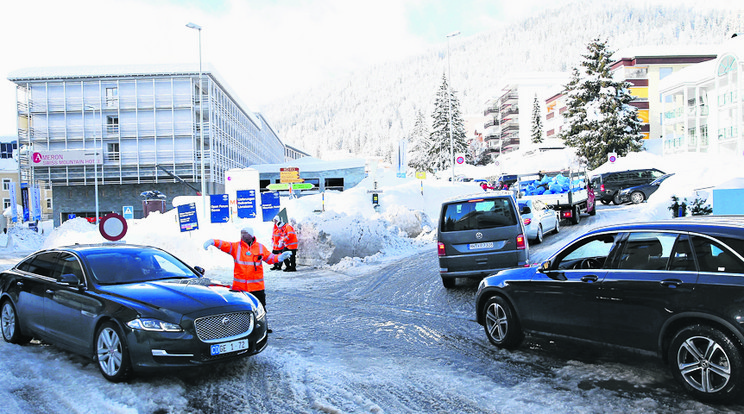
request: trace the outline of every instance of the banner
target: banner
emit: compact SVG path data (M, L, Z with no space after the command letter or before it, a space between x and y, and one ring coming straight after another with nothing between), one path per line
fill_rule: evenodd
M198 221L196 211L196 207L195 203L190 203L177 206L180 229L181 232L190 231L198 229Z
M18 221L17 200L16 186L14 182L11 181L9 184L9 195L11 202L11 222L15 223Z
M278 193L272 192L265 192L261 194L261 199L262 205L261 205L263 217L264 222L272 221L274 216L279 212L280 206L280 198Z
M253 189L249 190L240 190L236 191L236 195L237 215L240 218L256 218L257 211L256 208L256 190Z

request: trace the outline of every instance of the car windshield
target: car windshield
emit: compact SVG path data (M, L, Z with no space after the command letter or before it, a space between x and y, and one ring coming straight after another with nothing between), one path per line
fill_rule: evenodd
M92 271L94 280L100 284L123 284L177 278L198 278L194 272L176 258L162 251L154 249L120 249L122 250L105 251L89 253L86 257Z

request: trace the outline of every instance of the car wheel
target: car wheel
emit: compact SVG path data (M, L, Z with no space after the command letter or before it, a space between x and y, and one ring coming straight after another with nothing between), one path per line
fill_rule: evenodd
M106 322L100 326L95 337L96 353L96 359L100 370L103 376L108 380L114 382L120 382L128 379L131 375L131 365L128 350L123 336L119 327L114 322Z
M724 402L737 398L741 393L742 381L744 377L744 363L739 349L731 338L718 329L704 325L693 325L680 330L672 340L668 353L668 362L674 376L688 392L698 399L710 402Z
M454 278L449 278L441 277L444 288L448 289L455 288L456 286L456 279Z
M505 299L499 296L494 296L488 300L483 310L484 329L488 338L491 343L501 348L510 349L516 348L521 342L524 337L521 327L515 316L511 306Z
M639 191L635 191L630 195L630 199L633 204L637 204L642 203L645 199L645 194Z
M615 205L619 205L622 204L622 200L621 202L619 191L615 193L612 200Z
M560 232L560 220L556 219L554 230L554 231L556 234Z
M600 200L602 204L607 205L611 202L608 200L602 199Z
M13 305L9 300L3 301L0 322L1 320L3 339L7 342L17 344L27 343L31 338L21 335L20 325L19 324L17 314Z
M544 236L542 225L541 224L538 226L537 233L535 240L534 239L535 244L539 244L543 242Z

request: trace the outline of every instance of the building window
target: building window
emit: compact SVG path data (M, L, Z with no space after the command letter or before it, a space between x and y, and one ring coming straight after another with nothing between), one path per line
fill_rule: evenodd
M10 189L11 179L5 178L3 178L2 181L2 187L3 191L10 191Z
M0 143L0 158L5 159L10 159L12 158L14 149L18 147L16 143Z
M107 132L110 134L114 134L118 133L118 131L119 121L118 116L107 116Z
M46 201L46 208L49 210L53 209L52 208L52 200L51 198L47 198Z
M106 106L111 108L112 107L116 107L116 104L118 100L118 88L116 87L107 87L105 91L106 95Z
M659 68L659 78L660 80L665 78L673 73L673 68L671 67L663 67Z
M7 208L11 207L11 202L9 198L3 198L3 210L7 209Z
M120 159L119 143L108 143L107 146L107 161L119 161Z

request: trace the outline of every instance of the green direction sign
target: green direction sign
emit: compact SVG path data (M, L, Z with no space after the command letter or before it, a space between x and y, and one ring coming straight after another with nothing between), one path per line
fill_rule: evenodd
M274 184L270 184L266 187L270 190L275 191L289 190L291 184L292 190L306 190L311 189L315 186L311 183L296 183L292 184L288 183L278 183Z

